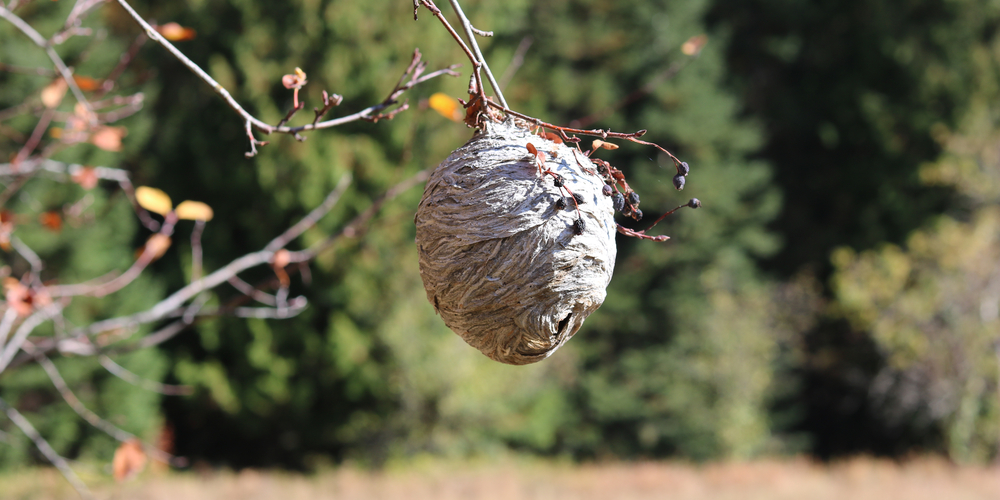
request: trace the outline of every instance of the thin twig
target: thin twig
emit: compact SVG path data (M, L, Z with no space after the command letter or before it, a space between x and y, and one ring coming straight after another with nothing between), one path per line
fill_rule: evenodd
M371 206L356 217L340 231L315 244L305 250L289 253L289 262L304 262L312 259L330 247L342 237L358 237L371 218L378 212L384 203L392 199L417 184L426 181L430 174L430 170L421 170L411 177L395 185L374 201Z
M464 41L447 20L440 9L436 6L432 0L419 0L422 5L429 10L444 25L446 29L461 47L470 61L473 65L473 74L476 84L476 91L480 99L486 101L486 96L480 72L482 63L470 49Z
M53 385L67 404L82 418L95 427L120 442L124 442L138 438L134 435L121 429L102 418L85 406L75 395L62 377L54 363L42 353L33 347L30 342L25 342L22 347L28 354L33 356L46 373ZM174 462L174 456L144 442L143 447L153 459L170 464Z
M32 274L37 278L44 268L43 262L35 252L18 238L15 236L10 237L10 244L29 264L32 270Z
M2 353L0 353L0 374L4 371L22 345L33 330L43 323L61 312L63 307L61 303L56 302L45 307L37 311L22 322L12 339L4 346Z
M228 281L230 285L231 285L243 294L263 304L271 306L276 306L277 302L274 296L266 293L256 288L237 276L233 276Z
M499 85L501 89L505 88L523 64L526 53L533 43L533 38L529 36L524 36L516 49L511 61L499 80Z
M191 235L192 257L192 266L191 279L194 280L200 279L202 272L202 265L203 253L202 249L201 236L204 230L206 222L203 220L197 220Z
M294 127L284 126L273 126L255 117L245 110L231 95L227 90L162 36L148 23L124 0L117 0L137 24L141 26L148 37L165 48L177 59L200 78L212 87L214 91L224 99L228 106L243 118L251 144L251 151L245 155L249 158L257 154L256 146L263 143L253 138L251 127L255 127L266 134L279 133L295 135L301 132L335 127L346 123L376 116L383 110L396 103L384 102L364 109L351 115L331 120ZM458 76L451 68L446 68L427 75L420 79L418 83L437 76L445 75Z
M157 249L152 245L147 245L140 256L125 272L105 282L103 278L82 284L62 286L54 286L50 288L50 294L54 297L62 297L78 295L85 295L97 297L102 297L115 292L126 286L136 279L150 263L156 259ZM172 235L174 227L174 222L168 219L162 226L158 234L165 237Z
M0 323L0 353L1 351L18 315L17 310L8 305L6 310Z
M144 378L124 368L106 355L102 354L98 356L99 362L108 372L125 381L138 387L154 392L165 395L189 395L193 393L193 388L189 386L166 384Z
M94 498L89 490L68 464L64 458L59 455L37 431L28 420L13 407L0 398L0 410L3 410L11 421L28 437L32 440L41 453L59 470L66 479L76 490L80 496L86 499L90 499Z
M76 83L70 70L51 46L38 32L14 13L0 5L0 16L6 19L32 40L36 45L45 50L50 59L56 67L59 73L64 79L77 100L84 108L90 123L95 123L95 118L89 103Z
M352 175L349 173L343 175L336 186L327 196L321 204L312 210L309 214L276 238L275 238L264 247L264 251L276 252L279 249L283 248L309 228L313 226L335 206L352 181Z
M480 36L492 36L492 32L483 32L474 28L459 4L458 0L449 0L459 18L478 60L481 64L500 104L507 108L507 104L502 93L501 87L497 83L481 51L476 38L476 34L480 34Z

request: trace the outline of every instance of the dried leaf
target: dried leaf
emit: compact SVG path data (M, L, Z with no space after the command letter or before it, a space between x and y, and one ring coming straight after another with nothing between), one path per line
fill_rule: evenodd
M68 90L68 86L65 80L61 77L54 80L41 91L40 97L42 102L47 108L52 109L58 106Z
M59 212L55 211L48 211L40 214L39 219L40 224L51 231L58 232L61 230L62 218Z
M31 298L30 290L17 279L8 277L4 280L5 298L8 306L14 309L20 317L26 316L30 315L33 309Z
M88 142L104 150L108 151L117 152L121 150L122 144L122 139L127 133L127 129L123 127L102 126L96 128L90 137Z
M700 52L707 42L708 38L704 33L699 35L693 36L683 43L680 50L686 55L691 56L697 55Z
M91 91L101 89L103 82L90 77L78 75L73 75L73 78L77 86L83 91Z
M437 112L446 118L458 122L462 120L463 116L458 100L443 93L435 93L428 99L428 105Z
M526 146L526 147L529 153L533 155L537 155L538 152L536 147L533 144L529 143Z
M7 210L0 210L0 249L7 251L11 250L10 237L14 229L14 218L12 213Z
M72 180L78 184L86 190L90 190L97 186L99 179L96 173L96 169L92 167L82 167L72 176Z
M143 208L151 212L156 213L161 215L165 215L171 211L173 207L170 197L161 190L154 188L143 186L139 186L135 191L137 203Z
M20 316L29 316L36 307L44 307L51 304L51 298L44 290L37 292L33 289L26 286L17 279L10 277L4 279L3 284L6 301L9 307L13 308Z
M112 465L113 475L116 480L120 482L132 478L144 468L147 461L147 457L142 447L141 442L136 439L131 439L122 443L115 452Z
M552 132L547 132L547 131L540 134L545 138L550 141L554 142L557 144L562 144L563 141L559 134Z
M603 146L604 142L605 141L599 140L594 140L592 144L592 150L596 151L596 150L601 148Z
M175 22L170 22L155 28L165 39L172 41L186 41L195 38L196 34L195 29L184 27Z
M212 208L203 202L185 200L178 205L175 210L176 215L181 219L194 220L199 220L208 221L212 219L214 214Z
M157 233L152 235L151 235L143 247L139 250L138 254L141 255L147 252L151 254L150 262L157 260L162 257L169 248L172 242L171 238L163 234Z

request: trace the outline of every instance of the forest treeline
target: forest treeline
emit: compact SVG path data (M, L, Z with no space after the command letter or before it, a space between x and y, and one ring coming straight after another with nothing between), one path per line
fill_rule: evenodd
M1000 439L1000 209L1000 37L1000 8L975 0L643 0L466 1L465 9L476 26L496 33L480 42L512 108L553 123L646 133L692 166L684 192L673 190L671 161L654 150L629 143L604 155L638 187L646 220L697 196L704 207L677 212L656 227L672 239L662 244L619 236L618 260L606 302L559 352L535 366L509 366L490 361L447 329L426 299L417 268L413 216L422 189L416 186L385 205L359 238L346 239L312 263L308 273L292 276L292 293L308 296L310 308L290 319L207 318L158 348L122 354L116 362L147 378L194 387L190 396L164 396L124 383L91 358L57 358L64 376L90 408L125 429L154 441L169 427L176 454L223 465L303 467L349 459L371 464L419 455L470 456L514 451L579 459L681 457L698 460L804 453L815 455L941 453L961 462L996 458ZM333 114L348 114L384 99L417 47L432 69L463 62L463 77L428 80L406 94L411 107L394 118L311 133L305 142L277 135L250 160L244 124L216 94L161 48L145 43L120 83L145 94L143 111L121 122L128 129L118 153L83 144L56 153L58 161L126 168L137 185L154 186L178 200L204 200L216 213L202 234L206 271L262 246L317 205L348 172L354 181L330 216L300 238L303 246L336 231L394 184L436 164L468 139L472 131L426 105L433 93L466 98L469 62L444 29L426 11L414 22L411 1L278 1L134 2L142 16L195 29L197 36L176 45L254 113L275 124L293 104L281 77L299 67L309 75L301 94L308 108L291 123L308 123L324 89L345 96ZM47 258L43 279L80 281L129 266L148 237L120 190L103 187L90 192L92 218L56 231L42 224L18 225L16 234ZM0 375L0 396L17 406L64 455L108 459L117 444L77 417L61 400L39 366L27 365ZM74 303L65 315L79 325L145 308L190 281L190 222L181 221L173 245L134 286L103 298ZM117 5L107 4L85 22L104 38L75 37L59 49L79 75L105 75L140 32ZM81 185L34 179L3 210L35 216L81 198ZM24 67L41 66L46 56L12 27L0 22L0 63ZM0 69L0 110L18 105L51 79ZM31 443L0 417L0 468L36 459ZM3 158L15 155L36 122L19 119L0 122ZM30 2L18 11L44 31L47 19L64 19L72 2ZM10 251L1 254L13 277L29 265ZM222 305L239 293L218 288L206 300ZM267 268L242 275L249 284L272 279ZM708 36L704 46L682 47L699 34Z

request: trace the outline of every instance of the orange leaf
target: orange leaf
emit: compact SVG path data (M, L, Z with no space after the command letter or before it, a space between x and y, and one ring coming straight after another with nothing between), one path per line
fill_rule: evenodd
M126 127L115 127L102 125L96 128L89 138L89 142L103 150L117 152L121 150L122 144L122 139L127 133Z
M533 155L537 155L538 152L536 147L533 144L529 143L526 146L527 150Z
M97 186L99 178L96 173L96 169L92 167L82 167L72 176L72 180L78 184L86 190L90 190Z
M195 29L184 27L175 22L170 22L155 28L165 39L172 41L186 41L195 38L196 34Z
M54 80L41 91L40 97L43 104L50 109L57 107L62 100L68 89L68 85L64 79L60 77Z
M83 91L92 91L101 88L102 82L97 80L90 77L78 75L73 75L73 78L78 87Z
M58 211L47 211L39 215L39 220L42 225L52 231L57 232L61 231L62 219Z
M546 139L556 143L557 144L562 144L562 141L563 142L561 138L558 134L551 132L543 132L542 135Z
M162 257L172 244L171 238L163 234L157 233L150 236L143 248L139 252L140 256L148 251L151 255L150 262L157 260Z
M211 207L202 202L186 200L182 202L176 207L175 212L179 219L210 221L213 217L213 211Z
M428 105L437 112L443 116L453 121L461 121L463 116L459 104L457 100L443 93L435 93L428 99Z
M4 280L5 298L8 306L12 308L21 316L26 316L30 315L33 309L30 289L20 283L17 279L8 277Z
M122 443L115 452L112 465L113 475L116 480L120 482L135 476L144 468L147 461L146 453L144 451L140 442L136 439L131 439Z
M290 252L285 249L281 249L276 251L272 259L272 265L277 268L283 268L287 266L290 262Z
M699 35L693 36L683 43L680 50L686 55L693 56L699 53L707 42L709 38L704 33Z
M147 210L161 215L165 215L173 209L172 202L169 196L161 190L145 186L141 186L135 189L136 201L141 207Z

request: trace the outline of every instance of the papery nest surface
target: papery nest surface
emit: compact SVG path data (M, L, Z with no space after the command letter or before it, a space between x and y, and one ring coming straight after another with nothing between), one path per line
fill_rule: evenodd
M597 167L579 150L538 136L512 123L489 123L436 168L427 182L415 219L420 272L428 298L449 328L493 360L516 365L534 363L549 356L578 331L587 317L603 303L616 258L614 210L610 198L601 192L605 183L597 173ZM535 158L525 146L530 143L545 156L544 168L560 176L566 189L557 188L554 176L541 174Z

